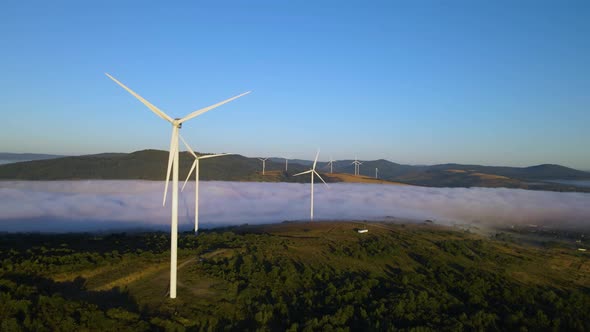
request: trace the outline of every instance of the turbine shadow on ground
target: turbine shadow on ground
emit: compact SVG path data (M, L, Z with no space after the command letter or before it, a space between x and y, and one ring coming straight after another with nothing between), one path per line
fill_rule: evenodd
M42 295L50 296L52 294L59 293L64 299L78 301L82 301L93 304L103 310L111 308L120 307L132 312L139 312L139 306L127 291L121 290L118 286L109 290L97 291L88 290L85 285L87 280L79 276L71 281L57 282L51 279L30 274L21 274L7 273L2 276L3 279L10 280L20 285L27 286L31 286L43 291Z

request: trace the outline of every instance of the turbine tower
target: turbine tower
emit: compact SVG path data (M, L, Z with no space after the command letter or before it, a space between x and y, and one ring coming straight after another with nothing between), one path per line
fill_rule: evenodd
M230 153L205 155L197 156L193 149L189 145L180 134L179 136L186 147L188 151L195 159L193 163L185 181L181 190L183 191L194 169L195 171L195 226L194 228L195 236L198 232L199 206L199 180L200 160L205 159L223 156L230 155Z
M360 173L360 168L359 166L363 163L359 161L358 161L356 156L355 155L355 160L351 163L355 165L355 174L357 177Z
M330 168L330 172L332 175L333 171L333 167L334 159L333 161L332 157L330 157L330 160L326 166L328 166L329 164Z
M378 168L375 168L375 179L378 179Z
M195 111L182 118L172 118L110 75L106 73L108 77L136 98L146 106L153 112L161 118L169 122L172 126L172 131L169 154L163 203L165 205L167 192L171 169L172 169L172 196L171 219L171 254L170 277L170 298L176 298L177 264L177 248L178 226L178 172L179 158L178 143L179 129L181 129L183 123L204 113L213 109L243 96L251 92L251 91L246 92L213 105Z
M285 172L289 171L288 170L288 158L285 158Z
M313 221L314 203L314 175L317 175L320 180L328 187L326 183L315 169L320 151L318 150L316 157L314 161L313 166L310 170L299 173L293 176L297 176L310 173L311 175L311 194L310 213L310 220Z
M265 175L265 163L268 158L257 158L262 161L262 175Z

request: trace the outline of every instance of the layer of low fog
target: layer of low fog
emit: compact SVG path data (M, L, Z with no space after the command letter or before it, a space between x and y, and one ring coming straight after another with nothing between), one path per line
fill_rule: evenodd
M408 219L422 221L428 219L444 224L463 223L494 226L498 225L529 224L569 227L590 227L590 194L480 188L430 188L409 186L354 184L333 184L328 188L315 184L315 217L319 220L377 220L386 218ZM169 229L170 219L170 194L166 207L162 207L163 182L143 181L0 181L0 231L39 231L43 232L80 231L144 228ZM305 220L309 218L310 184L222 182L200 182L200 220L203 227L282 222L286 220ZM179 221L181 229L188 230L194 222L194 183L190 183L181 194L179 201Z

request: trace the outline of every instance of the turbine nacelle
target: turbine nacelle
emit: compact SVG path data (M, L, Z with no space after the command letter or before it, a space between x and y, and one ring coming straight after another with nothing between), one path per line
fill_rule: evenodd
M202 159L207 159L217 157L225 156L233 154L233 153L212 154L206 155L202 155L198 156L191 147L184 139L181 134L179 137L182 141L187 149L187 150L194 158L195 159L193 163L185 181L182 187L181 191L183 191L190 177L195 169L197 169L197 173L196 180L197 186L199 181L198 174L198 169L199 161Z

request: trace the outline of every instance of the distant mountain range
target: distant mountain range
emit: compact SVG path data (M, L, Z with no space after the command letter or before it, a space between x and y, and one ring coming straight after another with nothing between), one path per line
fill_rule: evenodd
M18 162L36 160L52 159L56 158L65 157L62 155L40 154L23 153L0 153L0 164L4 164Z
M570 184L575 180L590 180L590 173L556 165L547 164L528 167L504 167L454 164L446 164L427 166L403 165L381 159L370 161L364 161L360 168L361 177L367 180L375 176L375 168L379 168L379 179L413 185L433 187L502 187L541 190L590 192L590 188ZM168 153L160 150L144 150L131 153L108 153L93 155L64 157L52 156L44 159L0 165L0 179L43 180L88 179L129 179L164 180ZM313 161L290 159L288 172L284 172L285 166L284 158L269 158L266 163L266 175L262 177L260 160L239 155L231 155L223 157L201 160L201 179L208 180L286 182L307 182L307 177L292 177L296 173L308 169ZM349 176L329 176L326 162L318 162L318 171L326 175L326 181L333 182L345 181L364 182ZM192 156L182 151L180 158L180 176L183 181L193 161ZM351 174L355 171L351 160L334 161L334 172ZM550 182L556 180L571 180L566 184Z

